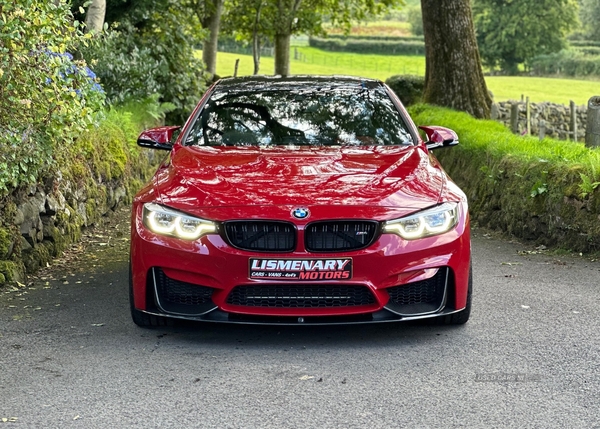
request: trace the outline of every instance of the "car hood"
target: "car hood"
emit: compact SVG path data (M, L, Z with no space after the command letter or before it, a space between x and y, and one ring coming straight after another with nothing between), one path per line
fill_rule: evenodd
M432 162L424 149L418 146L362 147L302 147L298 148L280 147L259 148L253 147L187 147L179 146L173 150L170 161L161 168L155 178L155 189L163 204L182 209L244 206L305 205L392 207L396 208L417 209L431 206L439 201L446 180L445 175L436 161Z

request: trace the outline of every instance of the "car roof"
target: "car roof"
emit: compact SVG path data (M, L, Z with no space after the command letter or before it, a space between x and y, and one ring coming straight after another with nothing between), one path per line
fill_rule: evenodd
M364 88L377 88L382 86L383 84L380 80L349 76L294 75L285 77L279 76L261 76L251 76L224 78L218 81L217 89L222 91L256 89L290 89L318 87L323 85L337 87L350 87L361 86Z

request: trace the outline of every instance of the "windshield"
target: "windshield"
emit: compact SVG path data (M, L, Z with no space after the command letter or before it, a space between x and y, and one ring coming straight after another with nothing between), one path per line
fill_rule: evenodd
M233 146L308 145L320 146L325 145L398 145L413 144L412 137L394 104L382 87L367 87L359 85L339 85L304 86L268 89L235 91L230 89L214 93L195 122L186 140L187 145Z

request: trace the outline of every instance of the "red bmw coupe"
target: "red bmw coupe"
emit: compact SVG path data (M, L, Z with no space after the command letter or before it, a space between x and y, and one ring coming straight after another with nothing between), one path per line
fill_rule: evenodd
M423 137L394 93L380 81L347 77L294 76L229 78L218 81L206 93L183 127L163 127L142 132L137 143L141 146L169 151L153 178L135 197L132 213L130 298L133 321L140 326L161 325L171 318L218 322L274 324L332 324L401 321L430 318L446 324L464 324L470 317L472 289L469 217L466 196L446 174L430 150L458 144L458 136L444 127L422 126Z

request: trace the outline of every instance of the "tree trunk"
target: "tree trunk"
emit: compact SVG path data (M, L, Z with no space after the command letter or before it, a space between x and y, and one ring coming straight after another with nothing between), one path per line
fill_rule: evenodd
M275 75L288 76L290 71L290 44L291 34L281 34L279 33L275 35L275 69L274 71Z
M260 65L260 37L258 27L260 20L260 15L262 7L262 2L260 2L257 7L255 17L253 31L253 54L254 70L253 74L256 75L258 74Z
M476 41L471 9L470 0L421 0L426 51L426 68L424 102L444 106L467 112L477 118L489 118L492 101L484 79L478 47Z
M206 66L206 71L212 75L214 75L216 70L216 61L218 45L218 37L220 25L220 21L222 13L224 0L208 0L205 4L205 15L201 21L202 27L209 30L209 38L203 42L203 49L202 58Z
M104 24L106 9L106 0L93 0L90 5L87 11L85 23L86 23L86 32L90 32L97 33L102 32Z

